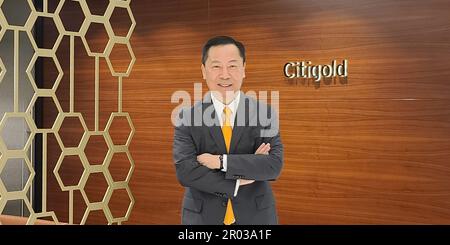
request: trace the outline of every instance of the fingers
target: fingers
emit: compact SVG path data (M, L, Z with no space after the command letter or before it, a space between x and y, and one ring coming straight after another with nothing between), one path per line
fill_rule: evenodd
M252 180L240 179L240 186L249 185L247 184L251 184L256 181L254 180Z
M270 149L270 143L262 143L258 148L255 153L256 154L263 154L267 155L269 153Z
M270 143L265 144L264 142L263 145L262 143L259 149L258 147L258 151L254 153L257 154L263 154L267 155L269 153L270 149Z
M262 155L263 154L268 154L270 150L270 143L267 143L264 147Z
M255 154L261 154L261 151L262 149L265 145L265 143L262 143L255 152Z
M201 164L203 165L203 160L202 155L198 155L197 157L197 161Z
M212 154L207 153L203 153L203 154L197 156L197 160L200 164L205 165L205 164L207 161L208 156Z

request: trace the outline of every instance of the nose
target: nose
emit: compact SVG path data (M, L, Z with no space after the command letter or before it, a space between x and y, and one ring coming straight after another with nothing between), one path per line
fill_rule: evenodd
M225 66L221 69L220 78L223 79L229 79L230 77L228 70L226 66Z

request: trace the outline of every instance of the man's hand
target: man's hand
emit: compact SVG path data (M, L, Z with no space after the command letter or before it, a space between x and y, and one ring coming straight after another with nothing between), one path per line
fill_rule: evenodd
M197 161L202 165L210 169L220 169L220 164L219 155L214 155L207 153L202 154L197 156Z
M255 180L251 180L241 179L240 180L239 186L245 186L243 185L253 184L251 183L255 182Z
M255 154L261 154L268 155L270 150L270 143L262 143L256 151Z

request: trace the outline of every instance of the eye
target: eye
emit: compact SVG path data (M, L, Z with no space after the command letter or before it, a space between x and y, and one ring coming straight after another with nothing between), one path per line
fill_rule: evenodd
M219 69L221 67L217 65L213 65L212 68L215 69Z
M228 67L233 69L238 67L235 65L231 65Z

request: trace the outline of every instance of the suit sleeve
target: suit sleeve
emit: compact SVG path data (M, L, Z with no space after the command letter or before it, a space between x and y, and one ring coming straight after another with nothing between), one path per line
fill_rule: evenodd
M176 169L176 175L178 180L182 186L194 188L201 191L225 197L233 197L236 181L234 180L225 179L225 173L221 171L213 170L201 165L197 160L197 156L196 147L193 141L190 128L184 125L176 126L175 128L173 147L173 156Z
M276 180L280 174L283 164L283 145L282 145L279 133L273 137L264 140L265 143L270 143L271 150L268 155L246 154L231 154L227 156L227 166L226 179L245 179L259 181L267 181Z

